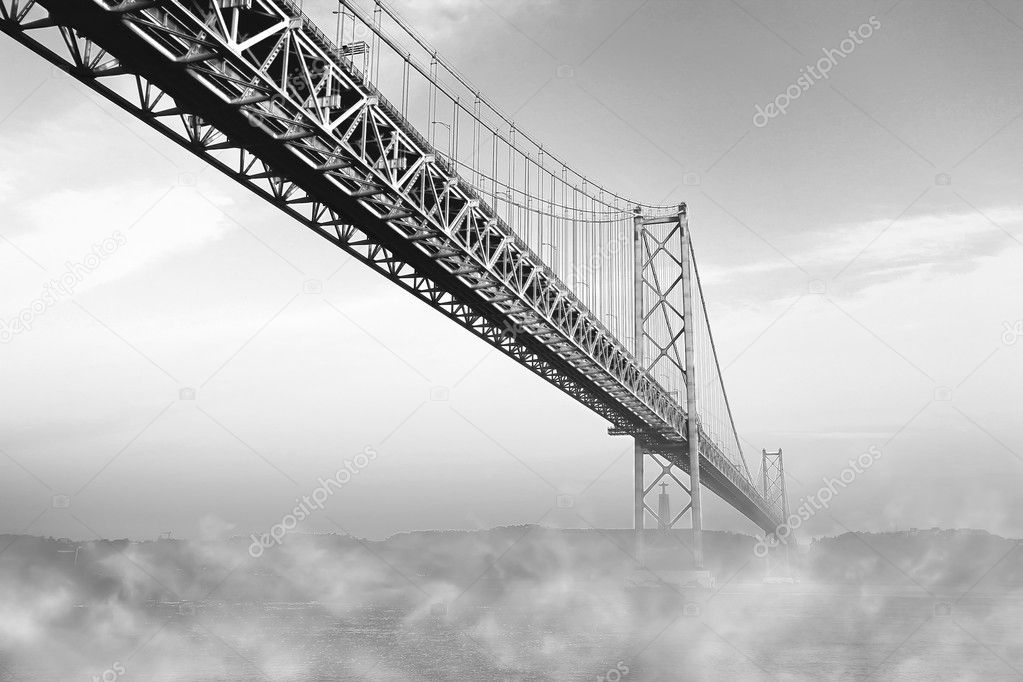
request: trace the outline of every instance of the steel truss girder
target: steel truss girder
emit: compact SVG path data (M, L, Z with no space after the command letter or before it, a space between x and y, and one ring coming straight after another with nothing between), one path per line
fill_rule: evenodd
M615 423L629 424L677 441L684 418L680 407L637 368L628 353L527 248L442 161L438 160L419 135L402 124L399 116L377 92L344 67L348 60L337 60L305 32L305 26L268 0L257 2L267 14L281 19L255 37L243 38L225 30L229 23L218 6L205 7L205 16L192 3L166 2L161 9L141 12L151 20L129 22L129 26L169 60L179 62L213 39L219 41L219 55L206 61L204 72L192 74L223 99L233 102L251 95L246 86L257 81L279 90L270 100L245 107L245 113L253 123L318 170L346 155L352 167L327 173L335 185L360 202L404 240L430 226L436 231L436 240L417 240L417 247L475 290L500 316L511 316L518 307L540 314L546 329L564 336L593 360L602 380L625 389L623 399L617 400ZM319 97L296 94L296 82L287 69L272 70L280 51L300 66L298 80L304 91L358 93L358 103L335 118L324 111ZM275 43L267 58L255 62L249 52L264 40ZM220 69L225 78L213 79L208 73ZM187 39L187 23L196 40Z
M216 29L236 25L222 18L223 12L217 5L207 8L212 14L201 21L186 12L181 3L164 2L159 7L121 12L121 21L170 61L178 62L219 40L221 49L234 47L234 55L197 60L185 67L190 75L229 103L240 104L254 125L268 133L319 170L336 165L323 173L405 238L429 226L437 239L418 242L423 252L485 296L474 308L490 303L498 315L514 319L516 307L540 314L539 327L549 334L569 332L572 345L565 354L580 349L612 384L623 384L617 375L630 375L627 359L607 332L565 291L551 287L553 276L506 226L481 212L479 200L426 150L415 134L409 134L391 120L392 113L379 106L380 98L326 57L318 46L302 38L291 21L282 21L261 35L241 42L233 31L217 34ZM289 82L267 80L266 63L257 65L264 70L244 75L236 63L244 44L248 50L262 39L293 46L299 58L316 54L317 66L324 74L317 83L332 79L326 90L359 91L359 104L330 119L316 101L311 121L303 104L295 101ZM655 386L641 378L618 404L596 411L615 423L642 427L662 421L650 405L681 418ZM214 127L178 105L156 112L155 102L170 99L167 95L152 97L153 83L146 80L143 85L150 94L133 113L181 117L188 129L188 149L208 152L232 146L229 140ZM273 199L291 205L302 201L324 208L299 186L280 176L278 183L271 179ZM99 73L76 61L74 74L93 86ZM37 49L16 21L6 22L4 30ZM331 133L341 131L335 145L323 145L323 126ZM193 39L184 20L169 8L176 8L195 21ZM405 165L390 163L400 153L417 157ZM60 31L70 38L75 30L63 26ZM311 83L308 68L303 68L305 83ZM90 47L96 44L78 36L78 41ZM527 324L519 331L529 335L532 326ZM266 93L276 86L276 94L266 99ZM53 60L54 54L45 48L44 56ZM108 97L108 88L93 87ZM601 399L584 401L591 408ZM420 211L408 211L410 204Z

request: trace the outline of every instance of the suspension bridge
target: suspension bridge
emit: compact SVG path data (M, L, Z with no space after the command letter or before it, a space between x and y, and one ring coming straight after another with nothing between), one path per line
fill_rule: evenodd
M702 566L702 487L712 491L769 534L782 526L787 513L781 452L760 451L757 475L748 466L723 384L693 248L686 205L655 206L634 202L587 178L519 128L437 52L389 5L373 0L339 0L333 13L332 39L292 0L0 0L0 30L521 364L609 421L609 434L635 438L634 524L642 530L648 513L668 528L690 515L696 566ZM671 479L687 492L690 502L670 520L660 519L645 501L653 486Z

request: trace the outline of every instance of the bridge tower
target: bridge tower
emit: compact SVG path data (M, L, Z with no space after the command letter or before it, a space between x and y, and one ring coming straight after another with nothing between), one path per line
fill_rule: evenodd
M789 512L782 454L782 448L775 451L762 450L761 470L762 476L763 493L766 503L781 511L783 523L767 536L782 546L781 554L783 561L783 574L790 574L789 535L791 529L788 525ZM765 568L767 576L772 574L772 568L770 548L769 544L769 550L765 556L766 563ZM786 531L783 536L782 529Z
M694 270L686 204L682 203L674 213L645 217L637 206L634 218L634 340L634 354L642 370L652 377L680 402L685 401L687 419L685 452L669 452L641 436L636 437L634 460L634 524L637 534L637 550L641 551L646 511L658 519L658 528L672 529L689 511L691 516L693 569L703 570L701 493L695 350L694 297ZM646 504L647 494L665 479L672 479L689 497L689 501L672 519L663 519ZM656 466L657 475L648 486L644 480L647 462ZM688 472L688 485L678 476L679 471ZM679 353L678 342L681 337L683 352Z
M763 491L766 502L782 511L783 522L787 522L789 513L782 455L781 448L772 452L762 449L762 467Z

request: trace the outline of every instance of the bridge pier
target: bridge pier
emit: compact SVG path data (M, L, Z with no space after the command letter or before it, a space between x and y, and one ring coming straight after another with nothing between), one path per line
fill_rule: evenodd
M648 543L644 539L647 533L670 531L676 528L686 514L690 514L693 532L690 548L692 553L691 568L698 571L703 570L702 535L702 519L695 516L697 508L694 500L698 494L691 474L688 481L679 475L685 471L675 463L677 454L663 454L638 442L635 446L634 475L634 520L636 560L645 565L648 555ZM656 511L645 499L658 487L673 482L690 498L686 504L679 503L680 510L667 517L663 512L660 502ZM647 464L653 465L652 469L659 472L648 483L646 478ZM657 531L646 527L646 512L654 518ZM681 565L675 565L674 569L681 569Z

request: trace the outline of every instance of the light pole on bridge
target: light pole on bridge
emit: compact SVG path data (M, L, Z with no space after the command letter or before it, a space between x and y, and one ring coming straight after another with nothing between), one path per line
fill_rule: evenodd
M452 150L453 143L452 140L452 125L445 122L439 121L433 121L430 123L434 126L440 125L447 129L448 135L448 152L447 156L452 163L454 162Z

